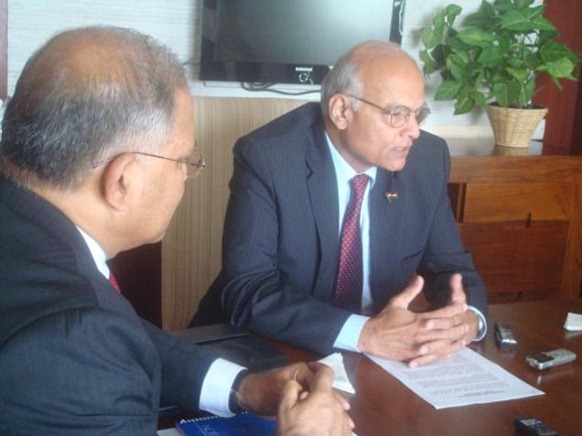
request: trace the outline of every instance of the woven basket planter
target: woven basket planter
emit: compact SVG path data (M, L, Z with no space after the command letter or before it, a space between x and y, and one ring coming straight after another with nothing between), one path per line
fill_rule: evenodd
M486 111L493 129L496 145L507 147L529 147L533 133L540 122L544 118L547 113L547 108L518 109L512 108L505 108L493 105L486 105Z

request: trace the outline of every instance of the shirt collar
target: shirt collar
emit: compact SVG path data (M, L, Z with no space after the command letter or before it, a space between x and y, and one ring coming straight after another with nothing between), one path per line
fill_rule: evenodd
M104 251L95 240L80 228L77 226L78 231L79 231L86 243L88 247L98 270L107 278L109 278L110 272L109 268L106 263L106 255Z
M358 174L346 161L337 150L327 132L325 132L326 141L331 154L332 160L336 171L336 175L338 180L338 184L349 183L349 180ZM374 186L377 171L377 167L374 166L362 173L369 176L371 180L369 184L370 189Z

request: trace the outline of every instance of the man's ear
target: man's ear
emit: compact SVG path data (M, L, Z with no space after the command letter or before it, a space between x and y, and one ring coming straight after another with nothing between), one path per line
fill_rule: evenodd
M330 99L328 105L329 115L331 120L338 130L343 130L348 127L353 112L351 104L347 97L341 94L334 94Z
M136 182L135 173L138 168L135 164L135 155L131 153L123 153L107 164L102 173L101 178L101 187L103 198L113 209L120 211L126 210L130 207L132 191L135 187Z

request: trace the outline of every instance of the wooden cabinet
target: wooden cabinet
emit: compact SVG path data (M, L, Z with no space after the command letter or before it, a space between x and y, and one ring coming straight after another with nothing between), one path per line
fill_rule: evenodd
M582 203L582 157L548 156L518 156L464 157L453 157L452 171L449 189L452 203L461 236L488 288L490 303L535 299L579 298L581 290L582 250L580 207Z

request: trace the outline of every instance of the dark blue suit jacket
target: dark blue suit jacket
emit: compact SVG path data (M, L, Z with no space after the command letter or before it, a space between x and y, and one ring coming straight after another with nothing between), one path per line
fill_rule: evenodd
M333 344L349 313L331 306L338 265L339 238L338 203L335 171L325 138L322 115L318 104L310 102L240 139L234 147L234 171L230 186L231 191L226 217L223 248L223 268L203 301L192 325L211 323L219 320L219 313L232 323L322 354L331 352ZM404 168L396 173L380 170L369 198L370 224L370 285L375 313L379 312L392 296L403 290L415 272L426 279L426 297L436 307L446 304L449 297L448 277L454 272L462 272L469 303L487 314L486 289L469 255L462 246L451 209L447 191L450 162L447 144L440 138L423 131L412 148ZM398 200L389 203L384 192L398 192Z
M113 290L107 279L98 271L84 240L75 227L62 213L35 195L0 178L0 434L21 435L137 435L156 434L159 400L196 410L203 378L214 357L180 340L141 320L125 298Z

